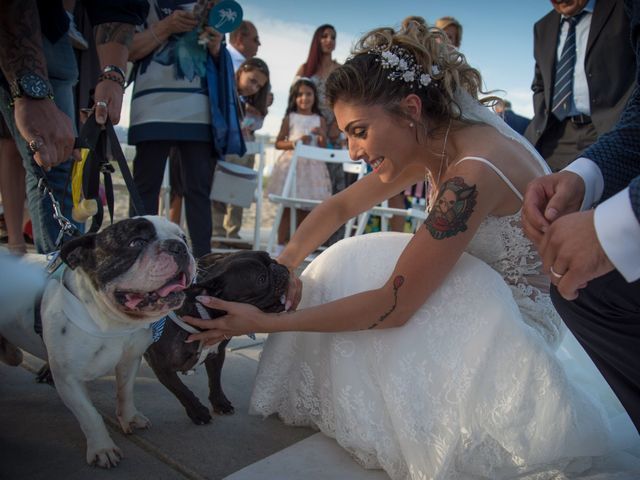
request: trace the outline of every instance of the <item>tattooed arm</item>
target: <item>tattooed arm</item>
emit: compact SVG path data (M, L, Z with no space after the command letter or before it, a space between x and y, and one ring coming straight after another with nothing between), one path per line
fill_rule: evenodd
M413 237L400 256L393 272L382 287L350 296L325 304L281 314L266 314L249 305L223 301L206 296L201 301L206 306L227 311L227 315L212 321L188 319L189 323L206 330L191 336L190 340L202 339L214 343L226 337L250 332L305 331L328 332L392 328L404 325L442 283L457 262L482 221L492 212L507 205L515 211L519 208L519 201L499 178L486 171L486 166L469 164L453 168L441 186L438 198L438 208L434 208L425 223ZM370 255L385 255L387 251L372 251ZM349 265L344 265L343 275L349 275Z
M10 83L26 73L32 72L44 79L49 79L43 50L38 9L35 0L0 0L0 67L6 78ZM40 146L33 159L46 170L68 159L74 143L74 135L71 119L59 110L51 98L35 99L24 96L14 100L14 112L16 127L25 141L34 141Z
M122 71L126 71L130 45L134 34L134 25L113 22L97 25L94 29L97 51L102 69L110 65L118 66ZM110 71L106 78L102 78L96 86L94 97L96 101L96 121L102 124L106 121L107 113L113 124L117 124L120 119L124 89L118 81L124 83L125 78L115 71ZM99 101L107 103L107 107L100 108Z

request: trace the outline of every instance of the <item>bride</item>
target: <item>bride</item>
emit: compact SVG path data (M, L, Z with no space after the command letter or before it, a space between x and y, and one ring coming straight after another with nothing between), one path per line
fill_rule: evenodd
M265 314L249 306L205 297L202 303L229 312L223 318L210 321L191 319L191 323L206 330L190 338L215 343L228 336L254 332L289 332L270 335L262 354L251 402L251 413L266 415L276 413L288 424L313 426L333 438L367 468L383 468L392 479L491 478L565 478L561 472L587 472L612 448L614 437L602 403L570 381L555 353L565 332L549 300L547 279L540 272L541 262L520 228L522 194L528 181L549 171L534 149L477 100L481 77L449 43L443 33L412 19L398 31L384 27L362 37L352 57L330 75L325 89L340 128L347 136L351 158L365 160L375 171L313 209L277 260L294 271L308 255L347 220L428 177L434 187L432 207L424 224L415 234L369 234L339 242L320 255L302 274L303 294L299 280L291 282L285 314Z

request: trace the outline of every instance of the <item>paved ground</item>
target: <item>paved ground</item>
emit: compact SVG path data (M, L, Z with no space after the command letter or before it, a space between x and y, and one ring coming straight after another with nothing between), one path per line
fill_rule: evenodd
M106 376L91 383L89 388L93 401L104 418L114 441L123 450L125 457L115 470L105 471L85 464L85 439L74 416L62 403L53 387L35 382L34 373L41 364L38 359L28 356L22 367L0 366L0 479L52 480L108 479L223 479L229 476L229 480L361 478L387 479L381 472L370 472L361 468L331 440L309 429L288 427L275 418L264 419L247 414L249 399L264 336L259 336L255 343L247 338L234 339L223 370L224 391L237 409L232 416L216 416L210 425L198 426L192 424L179 403L156 379L144 362L136 383L135 394L137 406L152 422L152 428L127 435L122 434L115 418L115 388L113 376ZM195 375L182 377L185 382L206 405L207 385L204 369L200 369Z

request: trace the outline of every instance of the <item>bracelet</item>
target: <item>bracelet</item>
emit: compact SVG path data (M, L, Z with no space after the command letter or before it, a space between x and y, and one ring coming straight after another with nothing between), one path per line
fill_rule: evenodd
M115 65L108 65L103 68L102 72L103 74L107 74L113 72L117 73L118 74L124 79L126 78L126 75L124 71L119 67Z
M125 87L125 80L117 77L115 75L108 73L103 73L98 76L98 82L105 80L109 80L117 83L121 86L124 91Z
M161 41L157 35L154 30L154 25L151 25L149 29L153 37L159 45L162 45L163 42Z

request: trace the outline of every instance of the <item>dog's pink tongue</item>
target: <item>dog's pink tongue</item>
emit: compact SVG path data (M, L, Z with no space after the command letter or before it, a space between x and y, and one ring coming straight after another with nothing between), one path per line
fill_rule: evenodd
M175 291L179 291L183 290L187 287L186 282L186 276L183 272L177 282L173 282L166 285L157 290L157 294L161 297L166 297L171 293Z
M125 306L130 309L134 310L143 299L143 297L141 294L131 293L127 293L126 295L126 299Z

